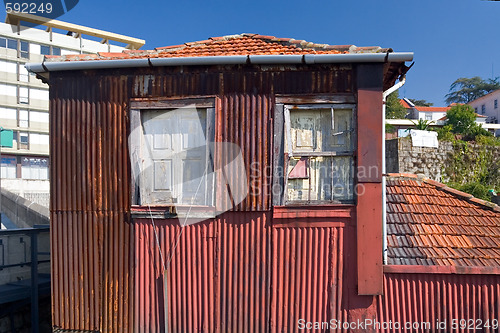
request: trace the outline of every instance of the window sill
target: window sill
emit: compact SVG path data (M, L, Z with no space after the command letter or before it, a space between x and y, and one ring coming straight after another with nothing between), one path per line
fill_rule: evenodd
M297 205L277 206L273 207L273 227L343 227L350 222L354 218L355 210L355 205L349 204L331 204L327 205L321 205L311 206Z
M131 211L131 215L133 219L140 218L168 219L191 218L204 218L208 219L216 217L215 207L205 206L137 206L132 206Z

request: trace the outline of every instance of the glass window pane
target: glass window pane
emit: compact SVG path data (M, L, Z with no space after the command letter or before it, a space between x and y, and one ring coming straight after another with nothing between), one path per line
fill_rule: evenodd
M41 45L41 54L44 55L50 55L50 47L45 45Z
M1 177L4 178L16 178L16 167L17 161L16 157L9 157L5 156L7 157L2 157L1 162Z
M29 80L29 73L23 64L18 64L19 78L20 81L24 82L28 82Z
M29 125L29 114L27 110L20 110L19 113L19 126L22 127L28 127Z
M351 151L352 115L352 110L336 109L333 110L333 121L332 118L332 109L296 109L290 111L290 118L292 149L293 152L321 152L344 151Z
M29 91L27 87L19 87L19 103L26 104L30 103L29 102Z
M26 41L20 41L20 50L22 51L29 52L29 43Z
M10 50L11 49L17 50L17 40L11 39L7 39L7 46Z
M349 156L343 157L331 157L320 156L316 157L292 157L289 161L288 171L287 194L288 201L349 201L353 199L353 158Z
M53 47L52 50L52 55L60 56L61 54L61 49L57 47Z
M2 37L0 37L0 47L1 47L5 48L7 45L7 39Z

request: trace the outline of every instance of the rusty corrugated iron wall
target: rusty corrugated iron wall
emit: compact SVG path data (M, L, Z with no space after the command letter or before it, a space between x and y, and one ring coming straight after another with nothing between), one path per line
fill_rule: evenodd
M53 326L68 330L115 332L159 332L165 323L162 271L159 254L155 249L154 229L150 221L130 218L130 176L127 141L129 132L128 105L130 99L177 97L215 96L218 100L216 138L238 144L242 149L250 184L257 188L240 204L217 219L185 228L169 267L167 291L171 292L167 309L169 327L174 331L282 331L294 323L286 320L304 315L312 320L325 318L335 312L347 317L341 298L346 294L342 270L342 246L344 231L338 228L306 228L290 227L273 230L271 212L271 165L272 119L275 94L353 93L352 70L350 66L317 66L312 70L305 66L282 72L278 69L228 68L165 68L99 71L51 73L51 183L53 196L51 206L53 268ZM155 220L165 261L169 261L172 242L180 231L174 220ZM287 257L287 246L292 252L325 254L324 262L314 263L293 256ZM282 293L287 290L299 307L285 306ZM305 295L303 288L317 290L327 287L328 293ZM309 271L298 270L289 266L304 265ZM251 166L257 160L259 167Z
M380 332L498 332L500 328L500 275L472 274L405 273L404 273L386 273L384 281L385 294L378 297L378 323L399 323L400 329L394 326L381 327ZM452 326L455 319L457 326ZM496 328L492 327L496 321Z
M129 165L127 153L127 129L125 97L127 93L127 80L122 78L96 79L95 75L75 78L70 73L51 79L51 111L50 115L51 131L51 210L53 326L71 330L94 331L98 330L120 332L128 331L133 312L131 286L133 282L133 263L130 254L133 243L131 226L126 217L130 208L129 195L130 187Z

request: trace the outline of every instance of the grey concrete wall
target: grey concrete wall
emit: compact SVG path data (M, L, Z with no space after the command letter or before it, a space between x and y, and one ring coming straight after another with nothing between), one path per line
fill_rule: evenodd
M20 196L3 188L1 190L1 211L14 223L20 228L30 228L36 225L48 225L50 216L49 209Z
M11 192L19 195L31 201L39 204L48 208L49 207L50 191L50 181L46 180L16 179L7 179L5 178L1 180L1 188L6 189Z

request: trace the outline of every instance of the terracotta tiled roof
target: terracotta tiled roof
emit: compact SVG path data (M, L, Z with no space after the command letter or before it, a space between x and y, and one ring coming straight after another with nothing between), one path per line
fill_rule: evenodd
M293 55L316 54L344 54L367 53L381 53L392 52L392 49L375 46L373 47L358 47L354 45L336 45L320 44L289 38L280 38L255 34L240 34L220 37L213 37L203 41L191 42L179 45L160 47L153 50L126 50L122 53L105 53L78 55L69 55L54 57L46 57L46 61L64 61L97 60L132 59L149 58L185 57L243 55Z
M428 179L406 174L390 174L387 183L387 222L388 244L388 265L427 265L450 266L500 266L500 207L492 203L476 198L469 194L452 189L441 183Z
M451 108L450 106L446 107L438 107L430 106L432 107L417 106L413 106L413 107L409 104L404 99L400 99L400 104L404 107L408 109L409 108L413 108L417 110L417 111L426 112L446 112Z
M400 104L405 108L412 108L412 106L407 102L403 99L400 99Z
M415 106L414 108L419 111L422 112L446 112L451 108L449 107L429 107Z

